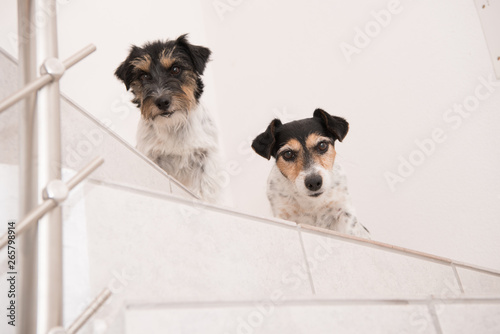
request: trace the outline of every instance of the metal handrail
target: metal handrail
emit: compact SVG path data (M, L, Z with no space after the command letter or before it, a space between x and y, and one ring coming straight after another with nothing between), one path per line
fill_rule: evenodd
M59 80L65 71L96 50L95 45L89 45L67 59L63 62L58 59L57 22L56 0L18 0L18 32L20 67L20 82L24 87L0 102L0 113L16 103L25 99L25 103L19 114L20 118L20 205L19 216L24 218L17 224L16 232L22 234L18 241L21 273L19 279L18 305L19 309L19 325L16 329L16 333L46 333L51 329L62 325L63 301L62 281L63 277L62 262L62 212L58 204L67 198L69 190L84 179L83 174L89 174L103 162L101 161L89 169L81 171L65 185L61 180L61 125ZM0 239L0 248L10 241L3 235ZM35 24L41 14L45 24Z
M69 334L77 333L80 328L89 320L91 316L97 312L100 308L110 297L113 293L108 288L104 288L100 293L94 300L80 315L68 328L66 332Z
M0 113L4 111L14 104L20 101L25 98L30 94L35 92L54 80L55 80L54 76L49 73L45 73L16 92L11 95L0 102ZM65 70L70 68L77 63L82 60L96 50L96 45L90 44L76 53L71 56L62 62Z
M94 300L87 307L67 329L61 326L54 327L49 330L47 334L74 334L78 332L88 321L103 305L111 296L113 294L109 288L104 288Z
M57 206L61 202L65 200L63 199L59 201L53 198L48 198L39 205L34 209L27 214L16 226L16 237L22 233L32 224L48 212ZM104 159L100 157L97 157L89 163L89 164L79 171L69 180L65 184L68 190L71 190L88 176L100 166L104 163ZM0 249L6 246L8 242L8 233L7 233L0 237Z

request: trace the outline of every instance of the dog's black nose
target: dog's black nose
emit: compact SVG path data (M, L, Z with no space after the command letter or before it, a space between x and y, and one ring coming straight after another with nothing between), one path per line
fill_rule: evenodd
M319 175L316 174L306 177L305 182L305 186L311 191L315 191L319 190L322 186L322 177Z
M167 111L170 105L170 98L166 96L164 96L157 98L155 101L156 106L161 110L163 111Z

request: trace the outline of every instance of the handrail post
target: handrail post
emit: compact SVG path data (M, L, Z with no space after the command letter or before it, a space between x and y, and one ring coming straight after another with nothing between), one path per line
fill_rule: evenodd
M42 217L48 212L64 201L67 197L69 192L95 170L105 162L101 157L97 157L87 165L76 173L71 179L64 183L60 180L51 180L44 190L42 194L44 201L38 205L25 215L20 221L16 222L15 233L16 231L16 237L21 236L26 231ZM1 249L9 244L9 234L8 232L1 236L0 237L0 249Z
M19 250L19 267L18 271L19 291L17 298L18 308L18 319L16 328L17 334L36 333L37 323L37 228L35 224L29 228L18 238ZM36 149L34 140L36 91L24 99L23 103L20 105L19 150L19 217L23 217L37 205L37 187L35 162ZM23 87L37 78L36 57L36 47L35 30L32 22L35 22L35 0L18 0L18 37L19 59L19 86Z
M62 270L62 220L61 207L57 206L38 221L38 318L37 333L47 333L51 328L62 326L62 303L63 299L62 292L63 281ZM43 190L51 180L61 180L61 136L60 113L60 101L59 80L54 80L38 92L37 99L37 134L38 156L38 186L39 204L43 201L42 194ZM56 7L56 0L36 0L37 15L45 15L44 23L36 26L37 62L38 69L42 69L49 58L58 58Z
M65 70L70 68L96 50L96 48L92 43L69 57L62 62L55 58L50 58L46 60L47 71L43 72L44 74L31 81L27 82L22 88L0 101L0 113L6 110L10 107L28 96L30 96L50 82L54 80L57 80L64 74ZM33 58L35 58L35 54L33 52Z

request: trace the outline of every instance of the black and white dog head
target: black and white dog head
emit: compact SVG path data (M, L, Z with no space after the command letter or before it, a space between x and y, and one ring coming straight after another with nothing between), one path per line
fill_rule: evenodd
M134 96L133 102L140 108L143 119L170 125L183 123L187 118L189 111L196 108L204 87L201 77L212 52L207 48L190 44L187 40L186 35L182 35L175 40L169 41L158 41L147 43L141 47L132 46L128 57L115 71L116 77L123 81L127 89L131 89Z
M336 140L342 141L348 132L349 126L347 121L341 117L333 116L320 109L315 109L313 117L283 124L279 119L273 120L265 131L254 139L252 146L256 153L267 159L274 157L277 165L283 176L287 178L294 186L299 194L310 197L318 197L333 187L332 172L336 154L334 144Z

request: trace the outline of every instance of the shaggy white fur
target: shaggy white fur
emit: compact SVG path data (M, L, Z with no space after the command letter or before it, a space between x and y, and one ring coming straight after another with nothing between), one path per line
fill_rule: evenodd
M221 181L216 178L220 171L218 146L217 129L212 117L202 105L198 104L197 109L186 111L178 111L169 117L158 116L152 120L141 117L137 132L137 149L147 156L173 177L202 199L211 202L216 202L219 198L221 187Z

